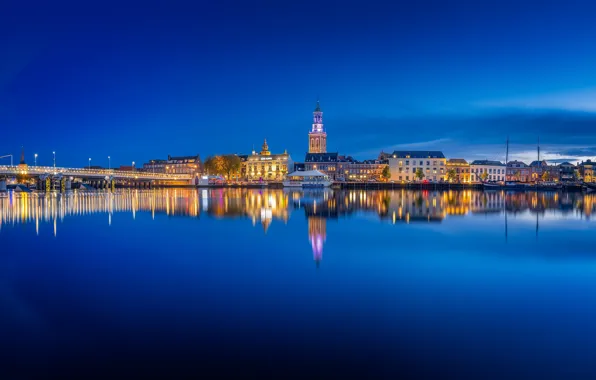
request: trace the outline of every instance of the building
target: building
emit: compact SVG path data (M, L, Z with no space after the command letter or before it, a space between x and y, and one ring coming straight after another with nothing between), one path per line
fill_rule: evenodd
M465 183L470 183L470 164L464 159L449 159L447 162L447 174L450 170L454 170L455 176L452 182Z
M266 139L265 139L260 153L257 153L253 150L252 154L243 159L241 156L242 166L242 172L245 178L251 181L281 181L289 172L293 171L294 164L289 154L285 151L281 154L271 154Z
M331 180L343 180L343 173L339 173L338 168L339 159L343 159L336 153L310 153L310 152L306 154L304 164L304 170L308 171L313 170L318 170L328 175Z
M578 165L579 173L582 178L584 182L596 182L596 178L594 175L594 167L596 166L596 162L592 162L589 158L586 162L582 162Z
M383 180L382 175L384 168L388 165L386 161L376 160L370 160L358 161L349 157L341 161L338 163L338 169L340 173L346 181L379 181Z
M445 181L446 171L446 159L442 152L438 151L394 151L388 158L388 163L392 181L416 181L420 179L415 176L417 172L421 171L423 175L422 180L427 180L430 182L441 182Z
M313 113L313 122L311 130L309 133L309 153L327 153L327 135L324 129L323 120L323 113L320 107L319 101L317 101L317 105L315 110Z
M193 156L183 156L175 157L168 155L167 160L159 159L151 160L147 163L143 163L143 171L155 173L182 174L188 174L194 176L199 176L202 172L202 165L199 155Z
M558 165L559 171L559 180L562 181L575 181L577 175L576 172L576 166L568 162L565 162Z
M470 165L470 178L471 182L483 182L483 177L486 177L486 181L496 181L498 182L505 181L506 171L506 165L499 161L485 160L474 160ZM483 173L487 173L484 176Z
M529 166L523 162L515 160L507 163L506 174L506 180L510 181L531 182L531 170Z
M543 177L544 173L548 173L549 179L550 181L550 174L549 167L548 163L544 160L540 161L536 160L536 161L531 162L529 166L530 168L531 178L533 182L538 182L543 180Z

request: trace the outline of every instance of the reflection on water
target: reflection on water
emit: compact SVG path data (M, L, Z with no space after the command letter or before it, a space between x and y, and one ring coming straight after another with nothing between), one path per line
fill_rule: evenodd
M323 253L323 246L327 237L326 219L337 219L350 216L358 212L376 214L381 220L393 223L441 223L450 216L459 217L472 216L476 214L505 213L505 223L507 214L529 213L537 216L549 211L554 215L585 219L589 219L595 210L594 195L578 193L538 193L534 192L518 193L470 191L425 191L401 190L393 191L273 190L229 189L164 189L160 190L126 190L115 192L70 192L66 194L52 193L7 193L0 195L0 231L5 224L34 223L38 234L40 222L53 224L54 236L58 233L57 221L61 221L65 218L98 213L107 214L107 223L111 225L113 213L130 212L135 219L137 212L150 212L154 218L156 214L165 214L169 216L198 218L204 215L215 218L245 218L252 221L253 226L260 224L265 234L273 221L287 223L292 213L301 210L306 216L308 223L308 237L315 262L320 263Z

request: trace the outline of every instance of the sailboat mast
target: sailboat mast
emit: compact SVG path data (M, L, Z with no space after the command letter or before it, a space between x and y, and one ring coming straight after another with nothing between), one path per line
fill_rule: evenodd
M537 150L538 162L540 162L540 139L538 135L538 139Z

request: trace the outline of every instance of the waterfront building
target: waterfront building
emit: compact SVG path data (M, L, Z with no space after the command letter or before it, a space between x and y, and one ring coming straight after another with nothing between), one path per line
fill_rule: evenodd
M265 139L260 152L258 153L253 150L251 155L247 156L245 160L241 159L243 168L242 172L245 178L251 181L261 180L266 181L281 181L289 172L293 171L294 164L290 156L286 151L280 154L271 154L266 139Z
M548 163L544 160L540 161L536 160L536 161L531 162L529 166L530 167L531 179L535 182L542 181L542 177L545 172L550 174L549 167Z
M506 165L499 161L485 160L474 160L470 165L470 178L471 182L482 182L483 173L486 173L486 181L499 181L497 182L505 181L506 171Z
M446 171L446 159L442 152L438 151L395 151L387 158L391 176L391 180L396 181L417 181L416 174L420 169L424 175L422 179L431 182L441 182L445 181Z
M143 164L143 171L154 173L183 174L187 174L195 176L199 176L202 172L202 167L200 157L199 155L193 156L180 156L176 157L168 155L167 160L161 159L155 159Z
M523 162L515 160L507 163L506 174L506 180L510 181L531 182L531 171L529 166Z
M596 165L596 162L592 162L589 158L586 162L582 162L578 165L579 173L582 178L584 182L596 182L596 178L594 175L594 169Z
M470 183L470 164L464 159L449 159L447 162L447 171L454 169L455 175L454 182L463 183Z
M320 107L319 101L317 101L317 105L313 114L313 122L311 130L309 133L309 153L327 153L327 135L324 129L323 118L323 113Z
M344 159L336 153L310 153L310 152L306 154L304 162L304 170L307 171L314 170L318 170L328 175L331 180L343 180L343 174L339 173L338 168L339 161Z
M577 175L576 172L576 166L568 162L563 162L557 166L559 170L559 180L562 181L573 181L575 180Z

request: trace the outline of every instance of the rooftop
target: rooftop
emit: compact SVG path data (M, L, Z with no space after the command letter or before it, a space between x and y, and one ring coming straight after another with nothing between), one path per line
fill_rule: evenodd
M502 162L498 161L488 160L475 160L470 164L472 165L476 165L495 166L505 166Z
M439 158L443 159L445 158L444 154L440 151L394 151L392 155L395 158Z
M466 165L468 164L466 160L464 159L452 158L447 161L447 164L451 164Z

